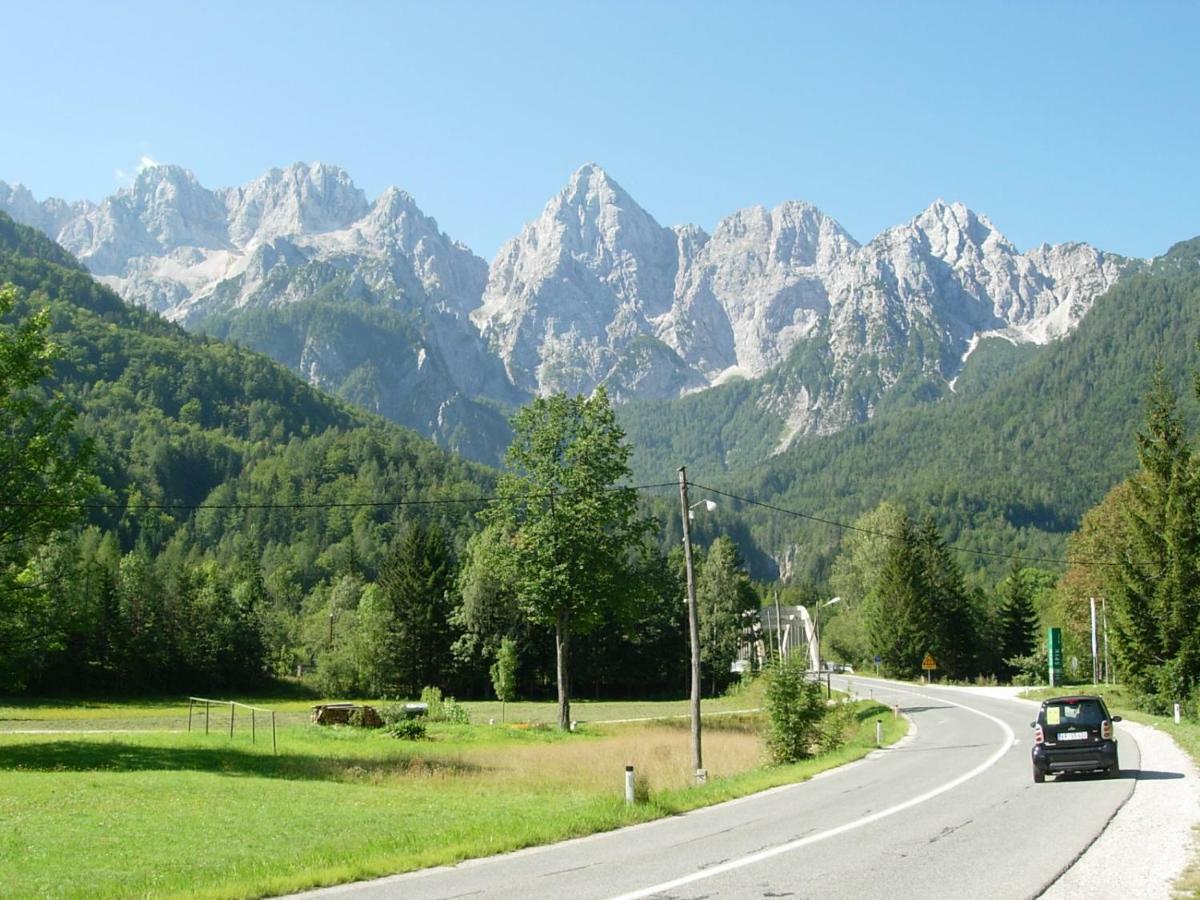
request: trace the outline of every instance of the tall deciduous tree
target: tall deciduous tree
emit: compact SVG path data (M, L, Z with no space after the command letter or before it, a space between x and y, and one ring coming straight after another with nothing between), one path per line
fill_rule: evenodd
M601 619L606 609L621 605L636 596L638 580L633 562L652 525L636 515L636 494L631 488L618 486L630 473L628 462L630 451L602 387L590 398L560 394L534 400L513 418L514 437L505 457L509 470L500 480L497 500L484 514L485 521L506 526L512 536L506 547L512 564L507 566L520 607L534 622L554 628L556 640L556 667L560 728L570 728L570 643L573 636L588 633Z
M72 445L71 436L75 414L62 398L48 395L39 387L60 351L48 337L49 317L45 309L14 322L8 320L18 300L15 287L0 287L0 655L16 644L42 640L49 616L38 616L37 603L45 598L44 586L28 575L25 568L38 549L50 536L76 522L81 512L73 506L94 492L96 483L87 471L89 448Z

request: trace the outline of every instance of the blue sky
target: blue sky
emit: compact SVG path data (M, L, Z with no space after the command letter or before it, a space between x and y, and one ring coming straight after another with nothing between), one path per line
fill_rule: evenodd
M862 241L916 214L937 197L963 202L986 215L1022 249L1044 241L1082 240L1119 252L1148 257L1200 232L1200 80L1198 76L1200 5L1180 3L721 3L647 2L175 3L12 4L4 14L5 123L0 135L0 179L25 184L38 196L99 199L117 189L144 157L187 166L209 188L246 182L272 167L317 159L343 166L371 198L392 183L410 192L443 229L488 259L532 217L583 162L597 161L663 224L694 223L708 229L736 208L800 198L816 204Z

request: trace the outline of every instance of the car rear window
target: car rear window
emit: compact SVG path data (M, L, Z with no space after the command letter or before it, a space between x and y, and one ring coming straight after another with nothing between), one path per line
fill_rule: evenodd
M1062 724L1069 725L1095 726L1100 724L1105 718L1104 710L1099 702L1093 699L1083 699L1073 702L1063 701L1047 704L1044 709L1045 724L1053 726Z

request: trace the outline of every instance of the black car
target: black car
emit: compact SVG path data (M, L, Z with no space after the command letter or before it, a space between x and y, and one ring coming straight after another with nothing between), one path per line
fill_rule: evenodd
M1031 726L1035 729L1032 753L1034 783L1043 783L1047 775L1074 772L1102 772L1109 776L1119 775L1117 742L1114 736L1114 723L1121 720L1121 716L1110 716L1102 697L1082 695L1051 698L1042 702L1037 719Z

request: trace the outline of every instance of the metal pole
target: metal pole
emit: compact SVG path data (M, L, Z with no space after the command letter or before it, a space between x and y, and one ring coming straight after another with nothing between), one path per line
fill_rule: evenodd
M776 614L775 627L776 641L777 661L782 661L783 650L782 649L782 621L781 610L778 591L776 589L774 596Z
M680 466L679 473L688 608L690 648L691 652L691 685L690 700L693 772L698 781L703 768L701 744L701 715L700 706L701 694L700 645L695 581L689 519L688 486L685 466Z
M208 736L209 732L210 714L209 716L210 708L210 704L206 699L205 704L205 734Z
M255 711L254 707L251 707L252 740L252 744L256 743L256 734Z
M272 732L273 752L277 753L276 733L275 724L275 711L272 710L271 714L272 728Z
M815 644L816 654L816 669L818 673L818 680L821 669L821 654L819 622L821 604L819 600L815 605L813 623L813 634L812 639Z
M234 702L230 701L230 730L229 735L231 740L233 738L234 728L235 705Z
M1099 659L1097 649L1097 627L1096 604L1095 597L1089 598L1090 606L1091 639L1092 669L1092 683L1097 685L1100 681L1099 674Z
M633 765L625 765L625 799L626 805L633 805L635 801L635 792L634 788L635 782Z
M1106 683L1113 684L1110 664L1106 610L1106 598L1101 597L1101 607L1103 638L1104 675Z
M189 703L188 726L188 732L190 733L192 729L192 718L194 699L189 697Z

